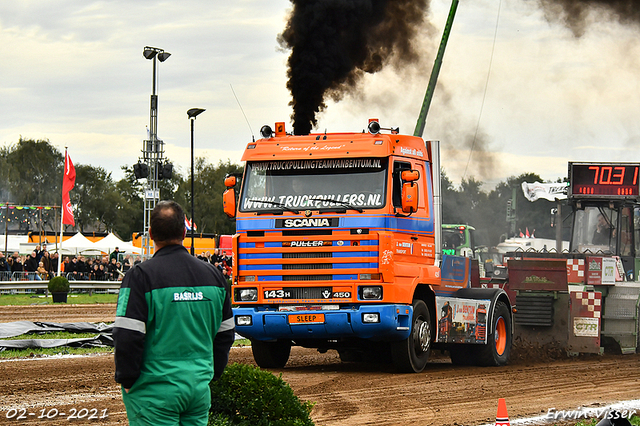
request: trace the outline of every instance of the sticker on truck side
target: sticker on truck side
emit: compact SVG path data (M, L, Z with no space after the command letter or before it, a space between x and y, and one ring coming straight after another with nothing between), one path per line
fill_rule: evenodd
M491 307L491 300L487 299L467 299L452 297L446 297L436 296L436 313L438 325L437 341L443 343L474 343L478 344L486 342L488 327L487 321Z

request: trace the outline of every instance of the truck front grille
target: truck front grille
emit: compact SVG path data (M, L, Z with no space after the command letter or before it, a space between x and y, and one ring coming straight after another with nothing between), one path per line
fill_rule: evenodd
M379 250L377 233L352 234L349 230L284 230L280 232L266 232L264 236L252 235L240 235L238 239L238 272L240 277L247 276L247 281L271 285L281 282L356 281L362 273L375 274L379 272Z
M333 275L290 275L288 276L283 276L283 281L289 282L294 281L329 281L333 280Z

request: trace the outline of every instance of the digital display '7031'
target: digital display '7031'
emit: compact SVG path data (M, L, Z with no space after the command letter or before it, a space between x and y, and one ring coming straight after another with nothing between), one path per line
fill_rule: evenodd
M637 197L640 193L639 177L640 163L569 163L569 173L571 193L572 197L603 197L618 198Z

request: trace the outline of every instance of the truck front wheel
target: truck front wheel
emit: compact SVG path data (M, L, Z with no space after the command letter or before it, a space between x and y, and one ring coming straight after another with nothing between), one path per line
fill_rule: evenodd
M499 366L507 364L510 356L510 352L512 344L511 321L511 316L507 305L501 301L495 302L491 323L487 325L490 332L487 338L487 344L479 346L478 364L484 366Z
M430 312L424 301L417 299L413 301L413 312L411 332L408 338L397 342L391 342L391 348L393 364L398 372L407 373L421 372L426 366L429 356L431 348L433 330L432 325Z
M256 340L252 340L251 345L254 359L258 366L262 368L283 368L286 364L290 355L291 345L291 341L285 341L267 342Z

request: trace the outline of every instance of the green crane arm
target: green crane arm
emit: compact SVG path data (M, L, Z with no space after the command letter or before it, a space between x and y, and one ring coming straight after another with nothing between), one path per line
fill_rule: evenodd
M435 88L442 63L446 46L453 23L459 0L452 0L451 6L437 55L434 64L424 99L414 132L414 136L422 137L428 112Z

